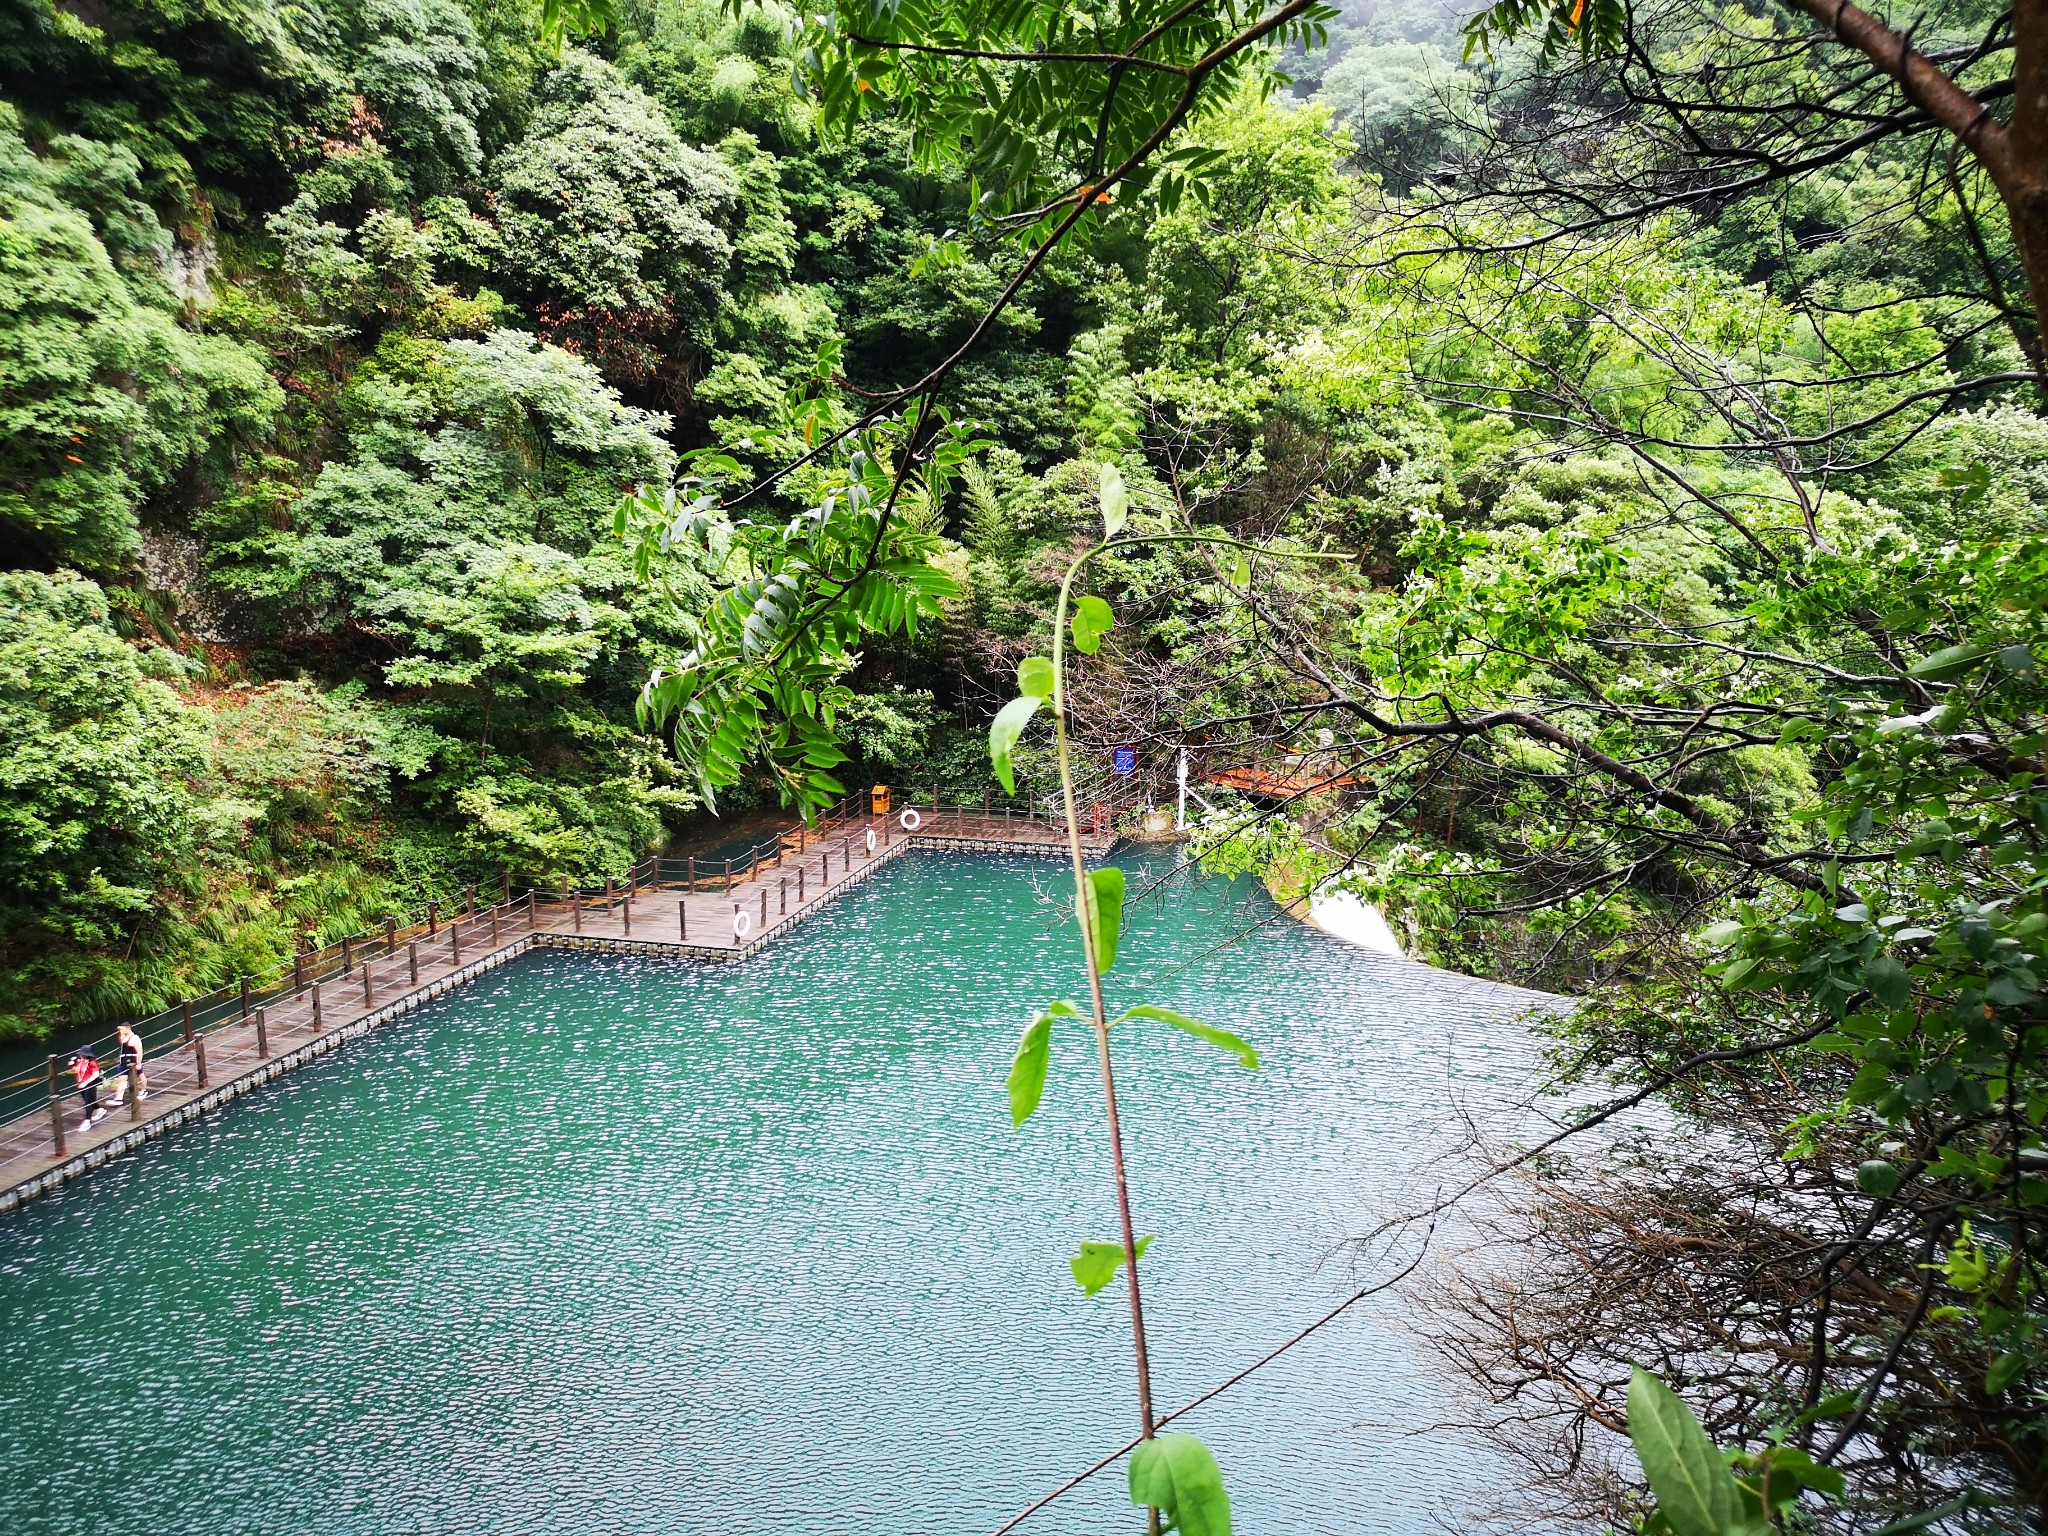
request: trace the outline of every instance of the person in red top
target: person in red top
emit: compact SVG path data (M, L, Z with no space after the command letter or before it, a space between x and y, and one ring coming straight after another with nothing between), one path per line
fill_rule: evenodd
M70 1064L82 1109L81 1129L89 1128L105 1115L106 1111L99 1103L99 1087L103 1077L103 1071L96 1057L88 1050L81 1050L72 1056Z

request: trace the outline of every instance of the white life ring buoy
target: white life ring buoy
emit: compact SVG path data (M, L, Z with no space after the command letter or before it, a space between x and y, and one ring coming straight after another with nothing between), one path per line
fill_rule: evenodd
M914 832L922 826L922 816L913 808L906 808L902 813L899 819L904 830L908 832Z
M874 852L877 845L877 834L874 828L870 827L867 831L865 837L865 849L870 855Z
M736 938L743 939L749 935L753 926L752 916L741 905L734 908L733 929Z

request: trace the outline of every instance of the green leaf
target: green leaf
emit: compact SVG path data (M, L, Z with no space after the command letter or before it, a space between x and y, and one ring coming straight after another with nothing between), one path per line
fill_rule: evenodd
M2023 1353L2013 1352L2001 1355L1988 1370L1985 1381L1986 1391L1991 1394L2003 1393L2018 1378L2029 1362Z
M1113 539L1126 524L1129 505L1129 496L1120 470L1114 465L1104 465L1101 473L1100 486L1100 506L1105 528L1105 537Z
M1106 973L1115 963L1126 885L1125 875L1121 869L1110 866L1089 872L1084 883L1084 897L1089 909L1080 914L1084 935L1092 933L1093 943L1092 957L1097 975Z
M1973 642L1945 648L1932 654L1909 668L1906 676L1923 681L1947 681L1963 675L1999 648L1990 644Z
M1745 932L1742 924L1732 920L1723 920L1710 925L1693 935L1697 940L1711 947L1724 948L1735 942Z
M1730 991L1738 991L1762 963L1761 958L1752 957L1735 960L1722 971L1720 979L1724 988Z
M1019 663L1017 674L1021 695L1042 698L1050 697L1054 690L1055 676L1051 661L1044 657L1030 656Z
M1876 999L1889 1008L1902 1008L1910 1001L1910 973L1901 962L1890 956L1881 955L1873 958L1866 966L1863 977L1864 985Z
M1020 1127L1038 1107L1043 1095L1048 1068L1052 1014L1042 1012L1027 1026L1015 1052L1006 1083L1014 1127Z
M1167 1530L1180 1532L1182 1536L1229 1536L1231 1528L1229 1503L1215 1457L1197 1437L1182 1433L1169 1433L1142 1442L1132 1451L1128 1466L1129 1495L1133 1505L1160 1509Z
M990 751L993 768L1008 793L1015 794L1012 753L1028 722L1043 702L1039 695L1026 694L1006 704L990 724Z
M1250 584L1252 572L1251 564L1248 556L1240 552L1237 559L1233 575L1234 584L1240 587L1246 587Z
M1858 1187L1867 1193L1879 1198L1887 1198L1896 1192L1900 1182L1900 1170L1888 1160L1872 1159L1859 1164L1856 1176Z
M1938 1525L1951 1515L1967 1509L1980 1507L1980 1496L1973 1490L1964 1493L1933 1508L1913 1514L1873 1532L1870 1536L1905 1536Z
M1250 1044L1232 1032L1155 1005L1141 1004L1128 1009L1121 1019L1144 1019L1164 1023L1182 1030L1236 1057L1246 1069L1257 1070L1259 1063L1258 1053Z
M1102 599L1091 595L1078 598L1070 624L1076 648L1085 654L1092 654L1099 649L1101 635L1108 632L1114 625L1113 613L1108 603Z
M1727 1536L1745 1523L1740 1490L1732 1473L1689 1408L1667 1385L1639 1367L1633 1368L1627 1395L1628 1434L1658 1503L1675 1536Z
M1071 1272L1086 1294L1092 1297L1108 1285L1124 1262L1126 1253L1121 1242L1082 1241L1078 1255L1069 1261ZM1141 1258L1153 1239L1149 1234L1136 1242L1136 1252Z

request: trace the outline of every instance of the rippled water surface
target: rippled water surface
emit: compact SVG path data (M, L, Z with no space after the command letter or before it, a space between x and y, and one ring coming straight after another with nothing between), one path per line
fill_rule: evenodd
M714 967L544 953L526 958L0 1224L0 1530L89 1533L860 1533L983 1533L1132 1431L1119 1292L1084 1299L1064 1266L1078 1238L1114 1236L1090 1043L1078 1029L1056 1039L1047 1107L1020 1133L1009 1129L1002 1083L1019 1025L1037 1000L1075 990L1074 945L1046 902L1057 866L927 853L891 867L753 963ZM1331 1246L1428 1174L1452 1097L1479 1104L1519 1089L1530 1057L1517 994L1370 957L1285 921L1273 923L1266 897L1242 883L1189 886L1135 914L1111 987L1238 1027L1266 1053L1258 1074L1156 1025L1117 1032L1140 1230L1160 1234L1144 1266L1159 1397L1177 1404L1229 1374L1331 1304L1352 1276ZM1460 1411L1451 1387L1396 1319L1370 1302L1189 1422L1220 1454L1243 1533L1425 1532L1493 1478L1497 1461L1460 1432L1428 1428ZM1024 1528L1051 1533L1136 1530L1115 1469Z

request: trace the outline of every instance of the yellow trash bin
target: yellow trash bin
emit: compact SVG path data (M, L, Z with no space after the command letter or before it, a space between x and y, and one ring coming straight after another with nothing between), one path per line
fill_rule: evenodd
M873 786L871 793L872 814L877 817L889 815L891 807L891 792L889 786L877 784Z

